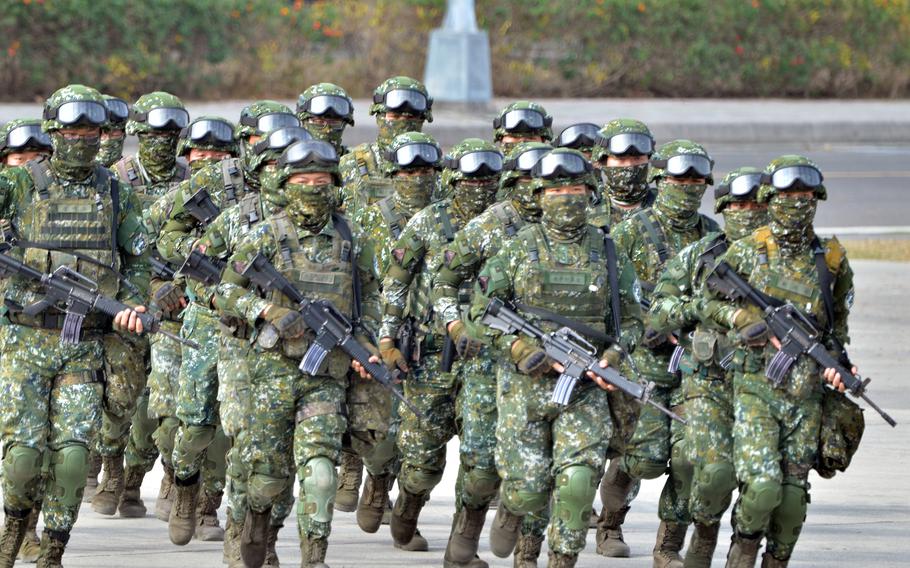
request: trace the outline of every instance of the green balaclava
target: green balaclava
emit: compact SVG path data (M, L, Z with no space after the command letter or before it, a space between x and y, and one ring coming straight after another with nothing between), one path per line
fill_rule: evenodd
M534 141L533 139L539 137L543 143L553 139L552 127L552 118L542 105L531 101L521 100L510 103L505 107L493 121L494 133L494 139L505 156L510 154L517 144ZM503 142L502 138L508 135L518 138L516 142ZM534 124L529 124L530 119L538 122ZM525 113L526 118L521 118L522 113Z
M324 141L333 145L340 154L343 149L342 138L347 125L354 125L352 101L344 89L332 83L319 83L309 87L298 97L297 108L297 115L302 125L315 139ZM330 123L319 119L331 119Z
M715 190L715 213L722 213L724 221L724 232L730 241L738 240L750 234L756 229L767 224L768 216L766 207L733 210L728 206L732 203L739 203L746 202L757 203L758 190L761 184L762 170L752 167L740 167L727 174Z
M758 202L768 203L769 227L783 254L794 254L804 252L810 245L815 236L813 223L819 200L826 200L827 193L822 181L822 175L816 163L806 157L797 155L785 155L774 159L765 170L767 183L759 189ZM785 196L781 194L794 192L811 192L811 196ZM785 182L786 187L777 187Z
M73 84L59 89L45 101L42 129L50 135L53 148L50 164L55 174L66 180L81 181L90 176L94 168L94 160L100 148L100 129L107 121L107 110L102 96L97 90L83 85ZM94 118L84 113L77 122L64 124L58 116L57 112L65 103L85 103L95 111ZM86 137L81 136L68 139L60 132L61 128L87 126L99 128L97 134Z
M506 157L505 166L500 178L500 195L509 198L524 220L530 222L539 222L541 214L537 181L531 177L531 172L535 159L553 149L551 145L540 142L522 142L514 146L512 150Z
M565 148L558 148L550 152L547 156L559 154L576 155L581 158L586 166L585 171L577 173L565 172L547 176L542 167L545 157L531 170L540 192L541 224L547 236L559 242L577 242L584 236L587 223L587 211L590 201L590 192L597 190L593 174L593 169L583 154L577 150ZM568 194L547 194L546 189L582 185L587 187L587 192Z
M592 162L601 173L601 177L611 200L624 205L634 205L644 200L649 190L648 177L648 162L632 166L608 167L603 163L610 156L627 155L628 153L649 156L653 153L653 136L645 124L635 119L615 119L608 122L601 130L592 151ZM621 155L611 152L611 143L615 145L622 141ZM625 147L629 142L635 145Z
M124 133L118 138L106 138L102 137L100 150L96 158L96 162L106 167L111 167L122 158L125 141L125 128L128 116L129 105L122 99L104 93L103 97L109 110L109 121L102 129L102 135L117 130ZM124 109L127 111L126 118L123 113Z
M385 80L373 92L373 103L369 109L369 113L375 116L379 132L376 140L381 150L385 150L396 136L409 132L421 132L424 122L432 122L432 101L425 87L421 82L406 76L397 76ZM413 108L407 105L393 107L388 99L390 93L396 94L403 92L410 92L414 101L424 100L424 109ZM402 114L407 118L392 120L385 118L386 112L394 112Z
M149 123L148 118L139 119L156 109L182 109L185 113L185 107L179 98L169 93L158 91L143 95L134 103L132 114L126 125L126 134L137 135L139 140L138 158L141 165L153 182L160 182L169 180L175 175L177 159L177 147L180 137L180 130L187 125L188 119L182 124L169 123L165 126L154 126Z
M651 161L650 180L657 180L658 193L655 202L654 209L669 221L676 230L687 230L693 228L700 221L698 210L708 184L713 184L713 178L710 169L714 163L702 146L688 140L675 140L662 145L653 156ZM675 167L674 158L687 158L692 155L703 164L710 164L708 172L696 172L691 169L687 171L670 171ZM701 182L671 183L667 177L680 179L705 177L707 183Z
M276 165L264 166L267 168L274 167L278 172L277 176L263 176L263 191L267 199L277 202L284 201L284 207L294 222L312 233L317 233L324 227L337 205L338 187L341 181L338 169L339 160L337 152L331 144L324 141L314 140L306 140L293 143L283 152ZM315 185L289 182L290 178L296 173L329 173L331 178L330 182ZM272 190L277 183L277 191Z
M444 181L451 190L455 210L466 221L480 214L495 202L503 165L503 157L498 148L490 142L479 138L468 138L454 146L445 159Z
M429 164L423 163L410 165L401 165L396 162L397 151L406 146L415 144L431 146L436 149L437 156L441 158L441 150L435 139L428 135L420 132L408 132L396 136L389 145L388 154L388 164L386 174L391 176L394 188L393 200L397 209L409 218L417 212L428 205L437 186L439 177L440 160ZM398 173L417 168L425 169L429 167L429 172L417 175L401 175Z
M286 210L293 221L313 233L320 231L325 225L335 207L334 198L336 192L333 184L312 185L286 182L283 188L287 201Z
M244 172L245 183L253 189L258 190L260 186L259 177L258 158L252 150L251 136L262 136L269 131L285 126L299 126L299 120L287 105L272 100L259 100L243 108L235 132L235 136L239 141ZM273 120L266 131L259 130L257 124L259 119L270 115Z

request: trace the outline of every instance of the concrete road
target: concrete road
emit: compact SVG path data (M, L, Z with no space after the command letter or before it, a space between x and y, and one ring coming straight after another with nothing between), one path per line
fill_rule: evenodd
M907 567L910 551L910 443L906 433L910 425L910 400L904 374L910 363L910 343L906 339L907 300L910 295L910 264L858 261L853 263L856 273L857 299L851 319L852 355L863 373L874 378L868 393L900 422L896 430L889 427L874 413L866 412L867 431L850 471L825 481L812 474L812 499L805 528L791 565L795 567L846 567L869 566L888 568ZM101 517L84 504L66 555L66 567L176 568L181 567L216 568L221 566L221 544L192 542L183 548L170 545L166 525L150 516L137 521ZM430 542L429 553L404 553L392 547L387 527L372 535L361 533L351 513L336 513L327 561L334 567L357 567L440 566L451 521L457 465L457 439L449 445L449 468L421 517L420 529ZM651 566L651 553L658 523L656 512L662 480L646 482L627 519L626 536L634 554L631 559L605 559L594 554L594 531L589 532L587 547L577 566L584 567L644 568ZM292 518L279 537L278 550L284 566L299 565L296 529ZM142 495L151 511L161 473L158 468L144 480ZM511 559L494 559L490 553L485 529L481 543L481 556L495 567L511 567ZM722 566L730 534L727 517L713 566Z

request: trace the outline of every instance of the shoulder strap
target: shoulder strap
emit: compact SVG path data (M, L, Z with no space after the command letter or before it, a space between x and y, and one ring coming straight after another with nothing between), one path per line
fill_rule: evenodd
M40 199L44 200L49 198L49 194L48 189L50 185L49 166L46 159L41 159L28 161L26 165L32 177L35 189Z
M144 185L139 174L137 174L135 160L131 157L126 157L118 161L114 166L120 178L126 181L131 187L141 187Z
M447 242L453 242L455 234L451 221L451 217L449 213L448 208L443 202L436 205L436 220L437 224L441 229L445 237Z
M109 188L112 205L112 217L113 215L111 242L113 258L117 258L119 218L121 208L120 197L120 189L119 182L106 167L97 166L95 170L95 180L96 188L100 194L101 190Z
M362 308L361 285L359 272L356 259L351 257L352 275L352 290L354 298L352 305L352 324L355 329L361 328ZM353 237L351 229L344 218L337 212L332 212L332 219L333 227L341 238L350 244L350 249L353 253Z
M634 216L641 222L645 229L647 236L657 250L659 261L662 265L667 261L669 254L666 243L666 237L663 231L650 209L637 212Z
M816 235L812 242L813 252L825 310L827 322L827 332L833 332L834 322L833 277L826 262L825 253L825 249L821 245L820 241Z
M377 204L384 219L389 226L393 238L397 240L404 228L402 221L404 220L404 216L394 211L391 205L391 196L379 200Z
M189 178L190 171L187 165L183 163L178 161L176 165L175 178L180 181L183 181Z
M508 209L507 202L501 202L491 207L491 211L501 222L508 237L513 237L521 226L516 224L514 216L509 213Z
M260 220L259 214L256 207L259 195L258 193L249 193L242 198L239 204L242 219L241 222L248 228Z
M621 336L620 299L619 286L618 262L615 244L607 232L602 231L604 254L607 264L608 280L610 288L610 295L611 309L615 336L618 340Z
M242 171L238 164L237 158L229 158L221 161L222 171L222 179L224 190L224 197L225 205L229 206L236 204L238 200L237 191L238 182L241 186L243 182Z

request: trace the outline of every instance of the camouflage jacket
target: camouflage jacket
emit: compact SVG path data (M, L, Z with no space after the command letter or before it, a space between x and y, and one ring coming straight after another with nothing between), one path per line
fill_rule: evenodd
M21 192L28 186L28 172L23 166L0 166L0 219L9 220L13 220L17 212L21 210L22 205L21 203L24 196Z
M339 171L343 184L339 192L339 208L352 218L356 218L361 210L391 193L393 189L390 179L386 176L387 162L383 156L376 142L360 144L341 157L339 165ZM370 180L375 181L371 185Z
M378 202L361 209L358 215L353 217L355 225L359 227L363 235L365 246L370 248L377 263L376 273L383 279L390 262L392 245L400 236L409 221L409 217L405 211L396 205L395 197L390 197L384 202L385 206Z
M587 212L589 223L599 227L616 227L623 221L637 212L652 206L656 197L656 189L653 188L649 191L644 200L631 209L624 209L616 205L607 194L606 189L599 183L599 192L600 198L597 203L594 203L589 206Z
M151 179L147 171L143 168L138 156L125 156L115 163L111 168L123 185L131 187L142 205L144 211L158 198L172 190L175 186L189 177L189 167L180 162L176 163L173 175L170 179L156 181Z

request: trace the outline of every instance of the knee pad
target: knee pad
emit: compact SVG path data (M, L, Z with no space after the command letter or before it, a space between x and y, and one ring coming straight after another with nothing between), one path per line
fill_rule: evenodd
M501 494L502 502L511 513L520 516L538 512L547 507L549 499L548 493L544 492L531 492L519 488L520 484L513 482L512 483L504 482Z
M737 528L740 532L747 534L754 534L766 530L771 515L781 502L782 496L781 484L776 481L758 481L747 485L741 497L738 513Z
M471 467L465 469L463 475L463 488L462 499L465 505L473 509L477 509L486 505L492 500L498 490L500 479L496 471Z
M206 450L214 438L215 432L215 426L184 425L180 430L180 437L179 444L181 453L189 453L198 454Z
M432 490L441 480L443 475L443 471L431 471L421 468L414 467L404 464L399 475L399 482L405 490L414 495L428 495Z
M334 503L336 491L337 475L334 465L327 457L318 456L310 459L298 473L303 491L298 507L298 514L303 514L318 522L328 523L332 520Z
M286 477L275 477L264 473L254 472L249 478L247 485L248 500L251 508L257 511L263 511L271 507L274 501L285 490L290 480Z
M788 558L798 538L805 520L808 502L806 489L801 486L785 483L782 488L782 497L779 505L774 511L771 520L768 536L769 546L772 541L787 550L781 550Z
M627 455L623 459L623 467L632 479L655 479L660 477L666 473L668 465L664 462L658 462L634 457Z
M599 480L596 472L593 468L583 465L573 465L566 468L556 476L555 489L555 497L553 507L553 516L561 520L569 530L586 530L589 526L590 515Z
M725 510L729 503L731 495L737 484L733 465L727 462L709 464L698 469L695 478L693 489L698 499L711 515L719 515Z
M79 507L80 505L89 467L89 452L86 446L77 444L64 447L51 453L51 463L53 470L53 476L52 491L64 507Z
M43 459L41 452L33 448L20 445L15 445L6 452L3 461L3 472L9 482L17 486L25 486L36 480L41 474Z

